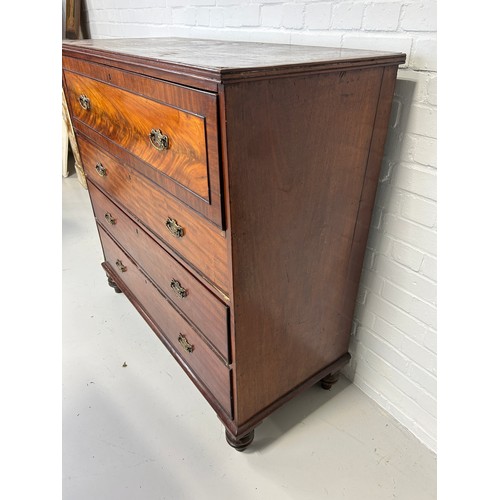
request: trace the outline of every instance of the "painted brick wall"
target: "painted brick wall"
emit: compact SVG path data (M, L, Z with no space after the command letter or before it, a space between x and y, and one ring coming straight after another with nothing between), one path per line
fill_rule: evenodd
M334 1L228 0L85 0L91 38L173 36L226 39L348 47L406 52L407 64L399 71L390 128L379 186L352 335L351 350L354 359L345 373L356 385L388 411L431 449L436 450L436 137L437 90L436 55L436 2L432 0L338 0Z

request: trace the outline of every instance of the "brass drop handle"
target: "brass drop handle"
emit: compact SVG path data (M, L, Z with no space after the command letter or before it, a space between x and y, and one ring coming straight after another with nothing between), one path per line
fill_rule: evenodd
M96 164L95 168L99 176L104 177L107 175L107 169L99 162L100 163Z
M106 212L104 216L105 220L111 225L115 225L116 223L116 219L108 212Z
M151 143L157 150L161 151L165 150L169 148L169 139L167 135L163 134L160 129L152 129L149 135L149 139Z
M184 350L189 353L192 353L194 349L194 345L190 344L189 342L184 335L180 333L178 339L178 341L181 345Z
M81 106L84 110L90 110L90 100L86 95L82 94L81 94L78 99Z
M123 273L127 271L127 268L120 259L117 259L115 263L115 264L119 270Z
M177 295L181 298L185 298L188 294L187 290L181 286L180 282L175 279L172 279L170 285L171 287Z
M168 217L165 223L169 231L174 237L179 238L184 236L184 231L183 227L178 224L176 220L171 218L172 217Z

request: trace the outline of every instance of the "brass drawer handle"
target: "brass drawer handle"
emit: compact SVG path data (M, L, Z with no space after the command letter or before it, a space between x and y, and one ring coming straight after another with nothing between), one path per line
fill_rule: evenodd
M183 227L178 224L176 220L171 218L172 217L168 217L165 223L167 228L174 237L179 238L184 236L184 231Z
M181 298L185 298L188 294L187 290L181 286L180 282L175 279L172 279L170 285L171 287L177 295Z
M97 164L96 164L95 168L99 176L104 177L107 175L107 171L105 167L100 163L99 163Z
M111 225L115 225L116 223L116 219L108 212L106 212L104 216L105 220Z
M82 94L83 95L80 95L78 99L81 106L84 110L90 110L90 100L86 95Z
M149 135L150 142L157 150L162 151L168 149L169 145L169 139L167 135L163 134L160 129L152 129Z
M122 273L126 272L127 271L127 267L124 265L120 259L117 259L115 263L115 264Z
M184 350L189 353L192 353L194 349L194 345L190 344L186 337L180 333L178 339L178 341L181 345Z

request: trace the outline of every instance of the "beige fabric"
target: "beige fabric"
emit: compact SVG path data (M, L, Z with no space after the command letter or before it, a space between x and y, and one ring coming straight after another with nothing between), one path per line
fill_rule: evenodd
M80 155L68 108L64 92L63 89L62 94L63 134L62 141L63 141L62 146L62 175L67 178L68 174L68 142L69 142L75 161L75 168L79 182L86 190L87 186L86 178L83 169Z

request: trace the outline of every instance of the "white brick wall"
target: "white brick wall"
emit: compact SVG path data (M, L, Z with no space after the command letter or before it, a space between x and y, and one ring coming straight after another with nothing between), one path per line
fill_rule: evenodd
M436 450L436 170L436 87L436 2L432 0L352 0L346 1L269 0L85 0L92 38L175 36L321 45L407 52L407 63L399 72L390 127L356 312L351 345L352 362L346 373L358 386L408 428L431 449Z

